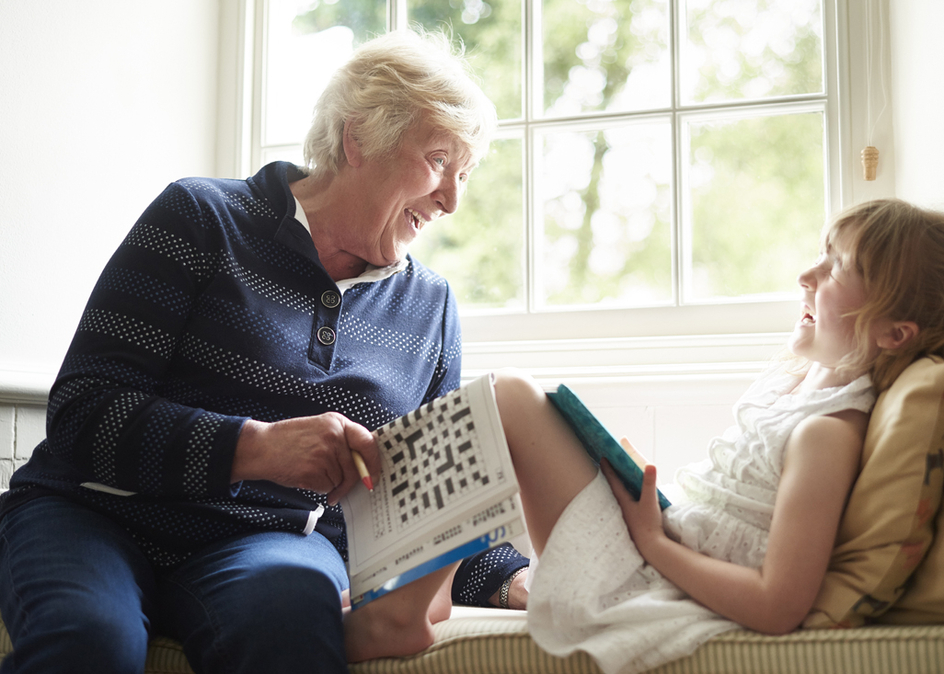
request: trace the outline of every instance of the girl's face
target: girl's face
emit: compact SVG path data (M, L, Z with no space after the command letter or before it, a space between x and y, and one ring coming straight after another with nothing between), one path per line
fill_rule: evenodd
M827 368L835 368L843 357L855 350L854 317L847 315L862 307L866 300L864 282L853 261L852 251L847 244L848 236L839 235L827 248L810 268L799 275L798 282L803 291L801 314L789 341L789 348L795 354L818 363Z

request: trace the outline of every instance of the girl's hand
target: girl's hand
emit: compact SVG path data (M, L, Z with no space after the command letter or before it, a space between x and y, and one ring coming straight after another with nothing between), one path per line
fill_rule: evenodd
M602 470L620 507L630 535L642 556L648 560L647 551L658 540L665 537L662 515L657 496L656 481L656 467L650 463L645 466L641 498L637 502L624 486L609 462L604 459L600 462Z

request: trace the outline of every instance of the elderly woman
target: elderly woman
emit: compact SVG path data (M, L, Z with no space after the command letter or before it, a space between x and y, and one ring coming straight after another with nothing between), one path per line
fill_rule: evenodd
M360 47L322 95L305 147L308 169L277 161L247 180L185 179L172 184L149 206L106 267L91 297L49 398L47 437L13 478L0 504L0 610L15 645L0 671L142 672L149 635L157 631L180 639L196 672L346 672L341 597L347 586L345 525L337 502L359 479L351 451L359 451L374 476L380 471L376 447L369 431L458 386L461 346L455 299L445 281L407 256L408 246L425 226L456 209L467 178L487 148L495 111L443 38L398 31ZM464 563L455 592L458 597L489 597L528 560L503 549Z

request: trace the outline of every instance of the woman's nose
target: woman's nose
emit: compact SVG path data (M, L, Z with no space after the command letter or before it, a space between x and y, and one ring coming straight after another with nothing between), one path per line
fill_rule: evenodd
M436 197L436 201L441 211L445 214L450 214L455 212L458 206L461 194L461 184L456 180L445 178L441 184Z

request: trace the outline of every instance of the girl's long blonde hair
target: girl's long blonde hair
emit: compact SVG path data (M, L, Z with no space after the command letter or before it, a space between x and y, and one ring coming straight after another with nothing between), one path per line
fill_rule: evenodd
M867 297L866 303L854 313L857 348L842 360L840 367L869 372L877 392L887 389L903 370L916 359L929 355L944 355L944 213L921 208L897 199L885 199L867 202L849 209L838 216L823 230L823 248L841 236L853 252L853 262L863 279ZM919 333L899 349L883 349L874 357L870 355L869 331L875 321L886 318L895 321L914 321L919 327Z

